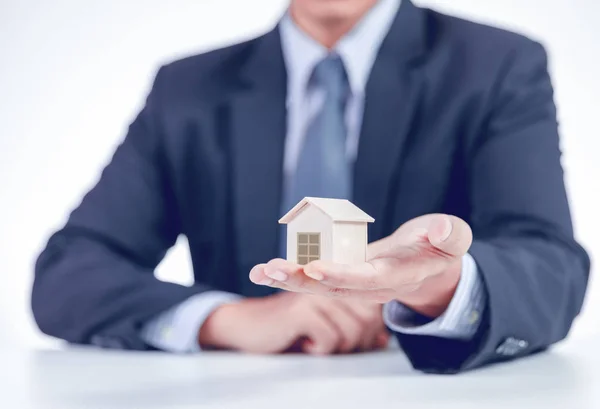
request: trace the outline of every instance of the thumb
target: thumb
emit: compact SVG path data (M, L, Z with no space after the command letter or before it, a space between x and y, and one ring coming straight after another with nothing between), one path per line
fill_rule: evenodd
M432 246L447 254L458 257L463 256L470 248L472 241L472 231L468 224L460 218L449 215L439 214L433 216L428 228L427 237Z

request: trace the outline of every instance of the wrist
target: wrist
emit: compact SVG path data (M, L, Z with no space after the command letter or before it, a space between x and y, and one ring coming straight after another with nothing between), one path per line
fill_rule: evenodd
M234 324L237 313L237 303L228 303L219 306L208 316L199 330L198 335L198 340L200 347L205 348L235 349L234 343L231 339L231 335L235 332Z
M454 296L460 280L462 268L462 261L459 260L443 272L437 275L427 278L420 288L404 297L399 298L396 300L417 312L433 319L441 316L448 307Z

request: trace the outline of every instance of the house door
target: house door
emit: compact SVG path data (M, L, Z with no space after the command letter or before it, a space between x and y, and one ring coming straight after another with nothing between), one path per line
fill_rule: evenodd
M307 264L312 261L320 259L321 250L321 246L320 233L297 233L297 256L298 264L303 265Z

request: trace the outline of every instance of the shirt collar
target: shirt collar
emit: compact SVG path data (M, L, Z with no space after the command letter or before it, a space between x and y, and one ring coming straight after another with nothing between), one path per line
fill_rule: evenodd
M333 50L340 55L346 69L352 94L357 95L363 94L374 62L378 51L391 26L402 0L379 0L359 22L336 45ZM284 16L279 27L281 36L283 53L288 75L288 99L292 100L303 95L307 88L308 80L317 63L327 56L328 50L305 33L296 25L288 12Z

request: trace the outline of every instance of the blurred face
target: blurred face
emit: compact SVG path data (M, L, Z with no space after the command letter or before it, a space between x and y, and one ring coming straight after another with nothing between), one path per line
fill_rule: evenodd
M291 13L296 22L311 34L317 37L328 37L327 33L334 37L338 37L342 32L349 31L378 0L292 0L290 6ZM324 38L323 41L330 42Z
M322 24L327 22L334 24L346 21L358 21L378 0L292 0L291 7L294 13L301 15L305 18L320 22Z

